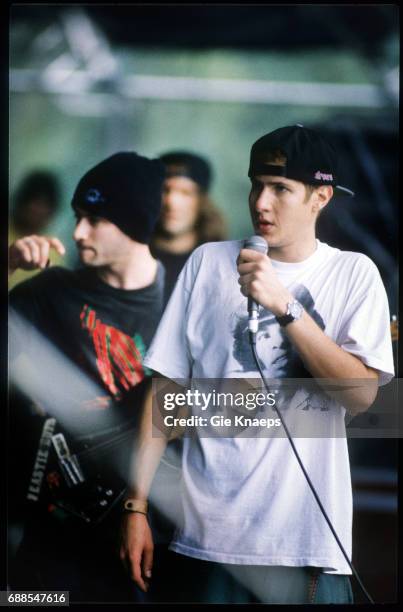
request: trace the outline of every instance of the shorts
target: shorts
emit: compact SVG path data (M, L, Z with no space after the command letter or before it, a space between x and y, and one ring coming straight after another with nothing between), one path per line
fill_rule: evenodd
M160 567L154 565L151 589L151 601L159 603L165 602L190 603L227 603L312 604L353 604L353 597L349 575L325 574L321 568L308 567L260 566L224 564L192 558L167 550L167 557ZM171 568L169 580L164 580L167 566Z

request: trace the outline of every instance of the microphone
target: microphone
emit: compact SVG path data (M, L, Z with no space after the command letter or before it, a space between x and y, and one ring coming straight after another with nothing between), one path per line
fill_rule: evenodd
M255 335L258 330L258 310L259 306L255 300L248 295L248 314L249 312L248 328L251 336L254 340ZM254 250L262 253L267 254L268 248L267 242L260 235L254 235L244 241L243 248L248 249Z

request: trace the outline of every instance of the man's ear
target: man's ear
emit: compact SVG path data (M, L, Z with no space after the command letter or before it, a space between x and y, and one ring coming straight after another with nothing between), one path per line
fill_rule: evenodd
M314 197L313 211L317 212L321 211L329 202L333 195L333 187L328 185L323 185L314 190L315 199Z

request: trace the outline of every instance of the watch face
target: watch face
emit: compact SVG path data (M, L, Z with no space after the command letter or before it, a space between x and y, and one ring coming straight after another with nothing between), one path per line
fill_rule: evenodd
M296 300L289 304L289 313L294 319L298 319L301 317L303 309L302 305Z

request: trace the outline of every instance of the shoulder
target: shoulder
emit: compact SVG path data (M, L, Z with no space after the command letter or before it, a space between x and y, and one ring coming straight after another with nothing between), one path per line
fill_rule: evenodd
M341 295L344 295L344 299L351 304L364 300L383 297L385 293L384 283L377 267L370 257L360 252L344 251L330 247L333 251L332 255L328 261L327 274L330 281L334 283Z
M185 266L185 274L189 272L194 275L205 269L209 270L221 268L229 264L233 267L233 263L236 259L243 244L243 240L233 240L231 241L211 242L202 244L193 251Z
M67 284L72 281L76 273L63 267L55 266L42 271L37 274L33 277L18 284L11 290L9 295L11 302L18 296L41 294Z
M51 266L41 272L32 279L33 284L37 284L43 286L52 284L57 283L64 283L72 280L78 275L79 271L72 270L59 266Z
M341 250L337 248L328 245L324 243L320 243L323 255L330 265L338 269L344 273L349 273L360 276L365 275L379 275L378 269L375 263L365 254L358 252Z
M189 259L193 259L196 261L201 261L205 259L212 259L223 258L232 257L233 255L237 256L243 244L243 240L232 240L228 241L212 242L204 243L195 249Z
M217 274L224 274L230 265L232 270L243 241L224 241L222 242L213 242L205 243L197 247L188 258L178 278L176 286L189 292L193 292L195 286L206 282L210 282Z
M338 255L337 260L344 269L350 271L353 279L357 277L361 278L366 276L371 278L380 276L379 271L376 265L371 258L362 253L347 251L340 251Z

